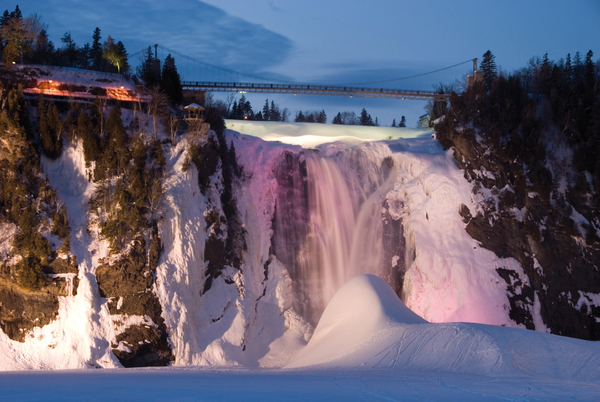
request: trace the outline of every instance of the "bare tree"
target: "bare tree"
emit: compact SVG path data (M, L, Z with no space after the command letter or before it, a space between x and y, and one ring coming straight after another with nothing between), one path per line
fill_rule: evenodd
M149 94L153 99L148 103L148 113L152 115L153 136L156 136L157 130L158 121L163 117L167 116L169 101L167 95L163 92L159 86L154 86L148 90Z
M229 93L227 96L226 100L227 110L226 109L227 114L226 115L228 116L231 110L233 104L236 100L236 93Z
M208 132L210 128L209 124L204 122L204 120L199 118L193 118L191 119L186 119L188 127L188 131L193 139L202 140L208 136Z
M204 101L204 105L202 105L206 108L215 106L214 105L214 101L215 102L212 92L206 92L205 95Z
M175 144L175 139L177 135L180 131L182 127L182 122L180 118L176 115L170 114L165 120L165 127L169 130L172 143Z
M104 122L105 118L104 115L104 111L108 100L97 97L94 101L93 104L96 108L98 115L100 126L100 137L103 138L104 136Z
M213 104L213 108L217 110L218 114L218 116L222 117L226 117L228 113L227 108L227 104L222 100L216 100Z

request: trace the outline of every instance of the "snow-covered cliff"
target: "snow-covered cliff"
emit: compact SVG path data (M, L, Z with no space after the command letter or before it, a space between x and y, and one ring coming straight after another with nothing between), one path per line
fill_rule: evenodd
M301 143L308 138L316 148L308 149L226 130L221 141L211 148L186 135L175 144L165 141L161 147L166 161L156 231L161 247L155 267L146 262L141 244L131 243L128 255L116 258L99 232L90 227L89 200L97 189L86 170L81 143L66 147L57 161L44 160L43 169L68 211L71 234L71 250L78 264L78 279L75 293L58 296L58 316L47 325L34 328L21 343L0 333L1 369L104 367L143 364L281 366L311 338L313 328L332 295L347 281L357 274L370 273L384 278L412 311L431 322L462 321L511 326L506 284L496 272L500 265L519 272L520 266L514 259L500 259L469 236L459 211L463 208L476 212L471 188L449 152L444 152L430 132L396 131L410 137L376 142L354 135L329 144L332 133L322 124L322 136L303 137L302 125L294 125L295 132L288 142ZM264 137L282 131L274 125L256 133ZM235 169L222 151L224 147L238 157ZM203 162L195 164L190 148L200 148ZM222 196L230 190L231 198Z

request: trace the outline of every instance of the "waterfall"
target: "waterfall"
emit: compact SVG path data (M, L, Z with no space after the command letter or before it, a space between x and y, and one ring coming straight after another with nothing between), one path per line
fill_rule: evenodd
M287 268L293 281L294 297L293 308L312 324L316 324L326 305L338 289L357 274L370 273L380 276L399 292L404 268L404 241L401 222L392 220L386 213L385 195L392 189L396 180L396 172L390 159L379 165L365 157L363 152L353 150L337 158L323 157L316 152L308 151L298 154L286 153L278 165L275 174L279 186L275 216L273 224L273 253Z

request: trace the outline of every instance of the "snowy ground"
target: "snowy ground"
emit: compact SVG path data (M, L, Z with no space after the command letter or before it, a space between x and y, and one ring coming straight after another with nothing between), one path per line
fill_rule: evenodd
M0 373L0 387L3 401L105 401L110 400L147 402L152 401L442 401L541 401L564 400L593 401L600 395L600 385L583 382L521 378L494 378L475 376L429 373L410 373L386 370L208 370L183 369L150 369L8 373Z
M385 282L375 276L363 275L353 279L336 294L327 308L308 346L294 357L290 365L301 368L267 369L216 369L183 368L7 373L0 373L0 387L4 401L99 401L110 400L133 401L217 401L230 400L259 401L281 401L448 400L467 401L496 400L511 401L534 400L596 400L600 394L600 344L566 338L526 330L473 324L430 324L407 309Z

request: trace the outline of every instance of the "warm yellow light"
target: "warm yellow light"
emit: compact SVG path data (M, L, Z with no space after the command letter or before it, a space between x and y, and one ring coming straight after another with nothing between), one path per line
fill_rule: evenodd
M49 80L49 83L52 83L53 81L54 80Z
M124 88L124 86L121 86L120 89L123 90Z

